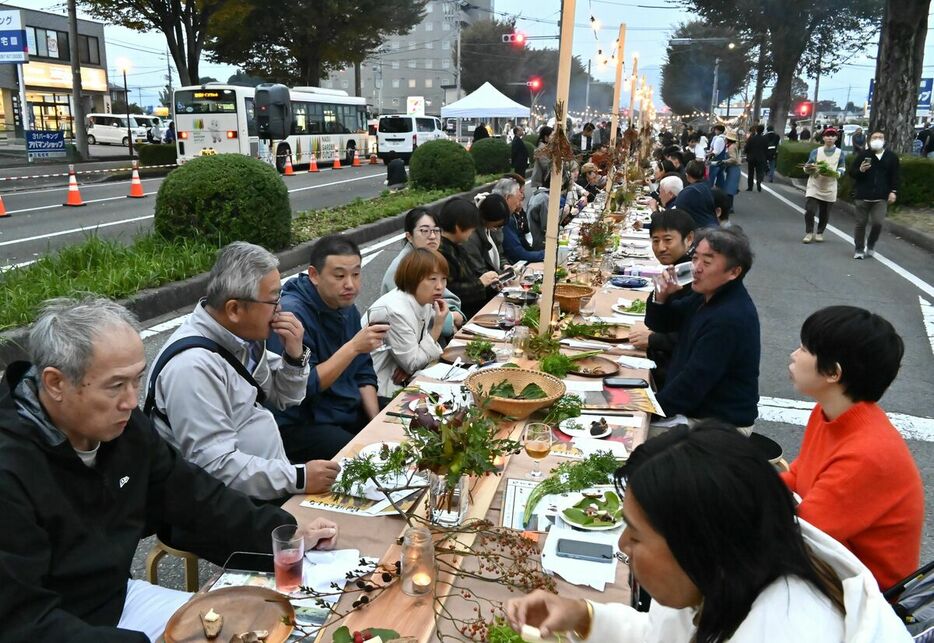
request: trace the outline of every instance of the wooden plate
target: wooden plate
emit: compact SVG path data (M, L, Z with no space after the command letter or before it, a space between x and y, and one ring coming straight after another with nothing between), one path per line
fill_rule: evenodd
M582 377L595 378L602 378L615 375L619 372L619 367L617 363L607 358L598 356L595 356L573 361L574 369L568 372ZM593 369L598 368L603 370L599 374L580 370L583 369Z
M269 630L266 643L285 643L294 627L283 623L283 617L288 617L290 622L294 622L295 616L294 608L285 595L264 587L241 586L224 588L197 595L177 610L166 625L164 639L166 643L204 643L206 639L199 615L212 609L223 617L223 627L216 641L228 641L236 634L256 630Z
M448 364L453 364L459 356L461 359L461 365L466 366L471 366L477 363L466 355L466 345L460 345L462 346L447 347L442 354L440 360L441 361ZM492 360L496 359L494 355L491 359Z
M619 325L615 325L615 335L611 336L597 335L579 335L578 338L588 340L586 339L610 343L628 343L629 339L628 334L631 326L621 324Z
M497 322L498 324L498 315L495 313L486 313L482 314L479 314L470 320L473 323L485 328L498 329Z

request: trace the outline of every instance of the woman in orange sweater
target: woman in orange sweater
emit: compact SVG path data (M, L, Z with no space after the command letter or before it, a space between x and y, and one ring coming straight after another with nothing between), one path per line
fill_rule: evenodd
M918 568L924 509L923 483L908 447L877 402L897 375L904 350L903 341L888 321L868 311L850 306L832 306L811 314L801 329L801 346L791 354L790 376L796 390L818 401L807 423L799 456L782 476L789 488L801 497L798 515L845 545L870 569L883 591Z

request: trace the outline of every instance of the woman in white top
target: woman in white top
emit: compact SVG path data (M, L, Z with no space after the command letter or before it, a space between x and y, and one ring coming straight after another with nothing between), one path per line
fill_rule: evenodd
M390 329L384 342L388 349L372 353L373 365L377 375L379 396L390 397L417 371L441 357L442 349L438 342L445 319L450 311L444 297L448 272L447 262L438 251L426 248L416 248L402 259L395 274L396 288L375 301L361 320L366 326L370 313L377 307L385 308Z
M616 472L617 489L626 488L623 509L626 526L618 545L635 578L653 599L648 613L620 604L601 604L557 596L541 590L507 603L506 615L517 630L527 624L539 628L542 635L570 630L573 640L625 643L758 643L773 641L801 643L909 643L912 638L881 594L869 570L838 542L795 517L794 500L775 470L746 437L725 424L707 420L692 428L674 428L635 449L624 467Z

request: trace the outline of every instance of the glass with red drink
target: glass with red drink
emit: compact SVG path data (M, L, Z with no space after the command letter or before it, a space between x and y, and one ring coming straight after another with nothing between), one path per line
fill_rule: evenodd
M280 592L289 594L297 591L303 582L304 539L302 533L296 525L283 525L274 529L272 533L272 543L276 588Z

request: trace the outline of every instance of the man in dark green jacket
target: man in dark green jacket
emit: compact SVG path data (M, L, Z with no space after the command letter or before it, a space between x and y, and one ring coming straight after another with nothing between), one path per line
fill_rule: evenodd
M168 525L211 535L212 551L271 551L271 529L283 524L295 524L295 518L275 506L256 507L248 497L230 489L185 460L159 437L146 417L137 409L140 383L146 368L144 349L133 316L121 306L105 299L49 301L30 333L30 361L10 364L0 385L0 571L0 641L149 641L160 636L168 618L190 595L129 578L130 568L139 540ZM336 526L319 518L305 526L306 544L330 549L336 537Z

